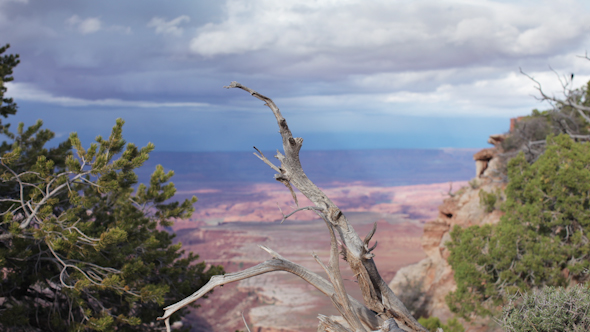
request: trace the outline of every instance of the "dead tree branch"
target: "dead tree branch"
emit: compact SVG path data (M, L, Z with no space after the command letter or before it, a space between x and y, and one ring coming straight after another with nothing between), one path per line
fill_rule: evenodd
M335 294L335 290L332 284L321 276L310 271L304 267L288 260L269 248L260 246L264 250L268 252L273 258L250 268L238 272L212 277L208 283L196 292L183 300L165 308L165 314L158 320L168 320L173 313L197 300L205 295L216 287L267 273L277 271L285 271L296 275L314 287L327 296L331 297ZM355 299L349 296L352 309L365 325L373 329L377 329L383 322L375 313L369 310Z
M279 109L271 99L235 81L225 88L238 88L248 92L254 97L265 102L276 118L283 145L283 153L277 151L276 157L281 163L280 167L276 167L261 154L256 156L277 172L275 179L285 184L296 199L291 185L295 187L314 204L314 211L322 216L331 234L331 251L330 266L325 268L332 282L327 281L297 265L282 258L275 253L272 259L244 271L215 277L203 288L184 300L166 308L165 313L160 319L167 320L173 312L191 303L218 285L251 277L260 274L280 270L287 271L296 274L331 298L334 304L344 316L352 330L339 324L331 324L329 319L321 320L319 328L328 331L365 331L363 324L371 330L382 329L382 321L394 320L395 325L413 331L427 331L410 313L381 277L373 260L374 254L368 244L375 231L374 229L363 241L356 232L340 209L307 177L300 162L299 153L303 142L302 138L294 137ZM341 240L347 262L356 276L365 302L364 306L349 297L343 286L337 262L336 231Z
M282 215L283 215L283 219L281 220L281 224L282 223L291 216L297 213L297 212L309 210L316 211L321 211L315 206L310 206L299 208L295 210L287 215L284 214L279 205L279 209ZM278 206L278 203L277 204Z
M330 234L331 244L329 267L326 267L315 254L314 257L319 264L323 267L329 277L332 284L336 290L336 296L331 296L331 299L334 305L354 331L362 332L366 331L362 325L358 317L352 309L343 281L339 266L339 257L337 241L333 227L323 214L321 216L328 228Z
M533 96L538 100L548 102L552 107L555 110L568 106L575 110L589 125L590 123L590 107L583 105L579 103L579 94L572 88L573 76L570 78L560 75L551 69L556 75L561 85L563 98L559 98L554 95L549 95L544 91L540 82L530 75L526 73L520 68L520 73L524 75L535 83L535 88L538 92L540 96Z

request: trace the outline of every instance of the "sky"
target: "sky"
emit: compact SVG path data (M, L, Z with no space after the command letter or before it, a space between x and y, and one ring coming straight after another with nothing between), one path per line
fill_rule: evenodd
M507 132L510 118L528 114L534 108L549 108L535 99L534 83L520 73L520 69L539 80L547 91L560 95L559 75L575 73L574 86L583 86L590 78L590 61L581 58L590 47L590 6L586 1L376 0L227 0L208 1L108 0L0 0L0 44L11 43L10 53L20 53L21 61L14 74L15 81L7 84L8 94L19 104L19 113L9 121L31 124L42 118L46 127L56 132L58 142L67 138L75 130L87 146L99 135L107 136L117 117L125 119L124 138L141 146L153 141L157 151L250 151L253 145L265 150L280 148L281 141L273 115L260 101L237 89L222 88L235 80L275 100L296 136L304 137L304 150L417 148L485 148L488 135Z

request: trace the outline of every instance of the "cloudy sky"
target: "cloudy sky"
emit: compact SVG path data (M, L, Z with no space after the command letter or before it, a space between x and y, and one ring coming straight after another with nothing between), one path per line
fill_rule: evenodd
M520 68L541 81L549 91L559 92L559 82L549 67L562 74L575 73L574 84L580 86L590 79L590 61L578 58L590 49L590 7L587 1L373 0L267 0L170 1L142 0L115 1L57 0L0 0L0 44L11 43L10 53L19 53L22 61L15 73L15 82L8 84L8 95L14 97L20 106L16 120L31 124L39 118L62 139L75 130L87 144L97 135L107 135L116 118L126 119L124 134L127 140L142 145L151 140L159 151L249 150L255 145L265 150L280 147L276 124L269 110L243 91L221 88L236 80L276 100L295 135L305 138L304 149L327 149L485 147L488 135L507 131L509 118L530 113L531 109L548 107L535 101L533 83L518 72Z

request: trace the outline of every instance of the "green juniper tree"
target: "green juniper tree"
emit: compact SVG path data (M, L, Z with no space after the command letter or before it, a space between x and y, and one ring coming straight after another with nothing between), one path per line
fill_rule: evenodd
M451 310L467 318L471 315L493 314L504 303L509 295L547 286L567 286L571 281L585 282L590 264L590 242L588 236L590 229L590 143L576 143L567 135L547 137L546 151L533 164L529 164L522 153L508 163L509 182L506 191L506 201L502 209L506 212L497 225L474 226L464 229L456 226L451 233L452 240L447 244L451 253L448 260L454 271L457 289L448 295L447 302Z
M211 276L223 273L222 267L216 266L206 269L205 263L196 263L198 256L183 251L180 244L173 244L174 235L158 229L171 225L176 218L185 218L191 215L196 198L179 202L169 202L176 190L169 180L173 174L158 166L152 176L149 185L138 184L134 170L143 164L154 147L151 143L140 149L122 139L123 120L118 119L109 138L96 137L96 142L85 149L75 133L71 134L69 140L53 148L45 148L46 143L54 137L53 132L42 128L41 120L27 129L20 123L15 133L10 132L8 123L1 127L7 138L0 147L0 329L19 331L152 331L163 329L160 323L155 321L164 306L182 299L206 283ZM1 83L11 81L12 70L18 63L18 56L6 55L0 57ZM1 113L4 117L16 113L17 108L12 99L4 98L6 87L2 84L0 91ZM184 310L172 320L177 322L184 314ZM0 55L7 50L8 45L0 49Z

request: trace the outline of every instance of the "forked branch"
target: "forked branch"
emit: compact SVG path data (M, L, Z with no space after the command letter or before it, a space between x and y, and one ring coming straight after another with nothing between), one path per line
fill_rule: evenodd
M278 175L291 183L316 206L338 233L346 250L347 260L353 272L357 277L367 308L376 312L386 319L393 318L413 331L427 331L416 320L388 286L379 273L370 252L372 248L368 248L367 243L361 239L340 209L310 180L304 172L300 162L299 153L303 142L303 138L294 138L285 119L276 105L271 99L237 82L233 82L225 88L238 88L246 91L256 98L262 100L272 111L277 121L282 139L284 155L278 152L276 157L281 163Z
M349 328L320 315L319 330L344 332L374 330L391 331L401 331L398 325L410 331L428 331L420 325L389 287L379 274L371 252L375 247L369 248L369 243L375 232L375 226L363 241L339 208L307 177L300 163L299 153L303 142L302 138L293 137L286 120L273 100L235 81L225 88L238 88L246 91L256 98L262 100L272 111L276 119L282 139L284 155L277 151L276 157L281 163L280 167L275 166L257 149L259 158L277 172L274 178L288 186L297 203L295 194L291 185L295 187L313 203L314 207L307 207L296 210L312 210L323 218L330 232L331 244L330 264L326 266L318 260L329 276L330 282L302 267L285 259L270 249L263 247L274 258L240 272L213 277L204 287L185 299L164 309L166 314L159 318L168 321L170 315L181 308L190 304L217 286L274 271L287 271L297 275L329 297L348 323ZM341 240L347 261L356 277L365 302L364 306L349 296L344 288L338 264L338 253L336 231ZM283 213L283 220L287 217Z
M264 250L268 252L273 258L250 268L238 272L212 277L208 283L196 292L179 302L165 308L165 314L157 319L168 321L170 316L175 312L187 306L205 295L216 287L271 272L280 271L285 271L296 275L314 287L327 296L331 297L335 295L335 291L333 285L328 281L319 275L310 271L304 267L288 260L269 248L260 246ZM349 296L348 298L353 311L362 321L369 328L376 329L381 325L382 321L375 313L369 310L355 299Z
M540 82L530 75L526 73L520 68L520 72L535 83L535 88L538 92L540 96L535 96L536 99L547 102L556 110L564 106L569 106L574 110L590 125L590 107L581 104L579 100L579 94L576 94L574 89L572 88L573 84L573 73L570 78L565 76L561 76L552 69L551 69L556 75L561 85L562 89L563 98L559 98L554 95L549 95L544 91ZM588 136L583 136L583 140L587 140ZM588 59L587 55L585 59Z

